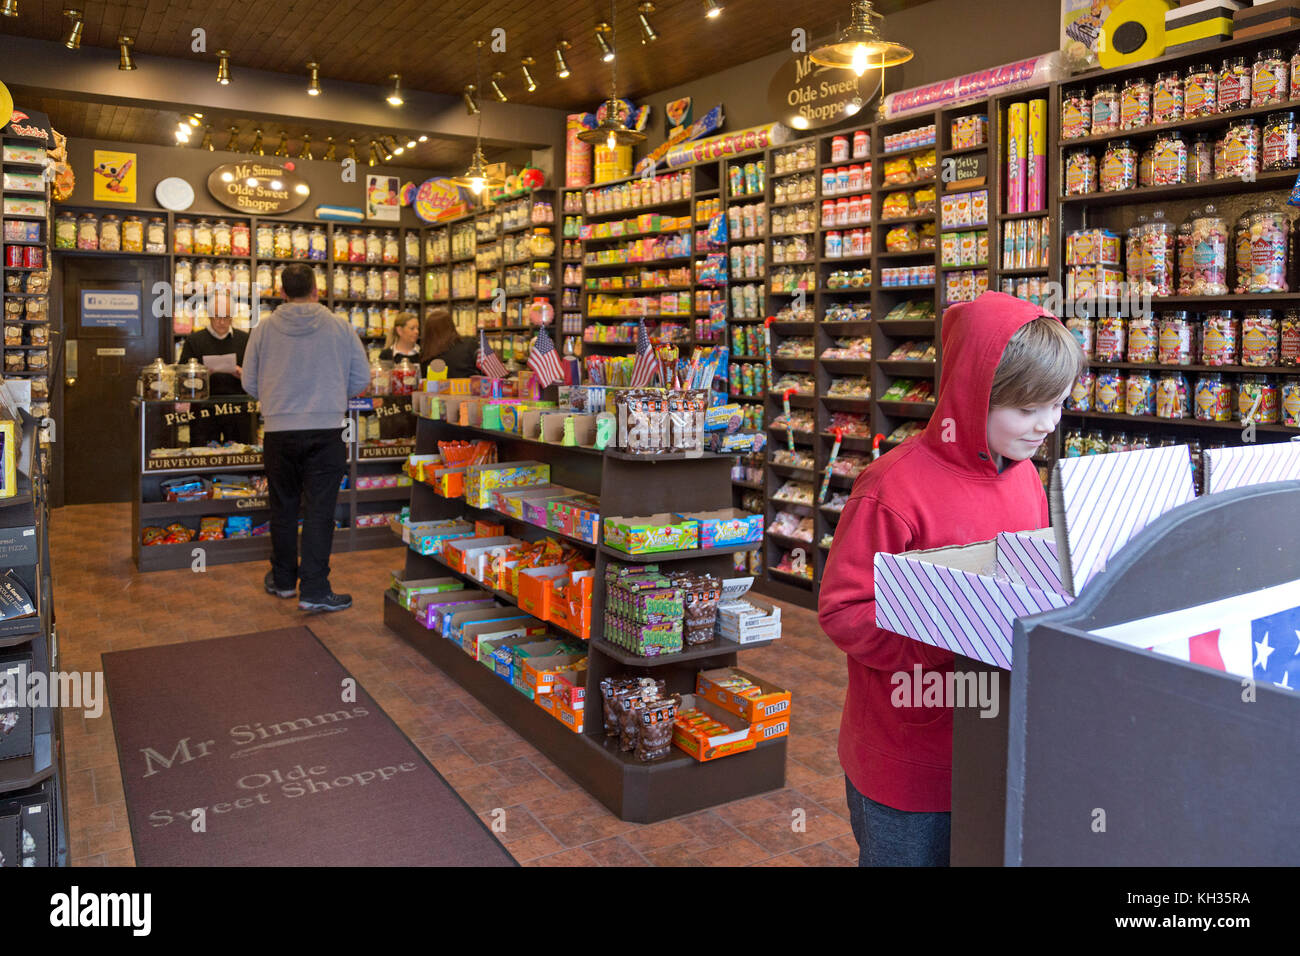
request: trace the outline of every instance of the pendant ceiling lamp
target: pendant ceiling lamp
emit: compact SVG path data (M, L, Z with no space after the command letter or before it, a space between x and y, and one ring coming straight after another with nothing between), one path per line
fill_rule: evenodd
M852 70L860 78L868 68L884 68L904 63L913 58L913 51L904 45L887 40L880 36L875 21L883 20L882 16L874 11L871 0L853 0L851 21L848 27L841 31L833 42L814 49L809 56L813 62L826 67Z
M605 116L596 128L582 130L577 135L581 141L589 143L604 143L608 149L643 142L646 138L645 134L627 127L619 117L620 110L617 92L617 61L616 56L609 60L611 67L611 79L610 96L605 105ZM615 10L615 0L611 0L610 32L613 43L613 52L617 54L617 40Z
M455 185L467 187L476 195L481 194L486 188L504 185L504 180L496 177L488 172L487 164L481 148L482 107L477 112L478 117L475 150L468 167L464 174L451 180ZM475 44L476 48L476 86L481 83L480 68L481 51L485 41L477 40Z

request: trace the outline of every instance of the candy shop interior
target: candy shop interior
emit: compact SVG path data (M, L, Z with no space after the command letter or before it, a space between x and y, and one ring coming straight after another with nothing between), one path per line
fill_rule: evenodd
M0 414L0 675L115 668L159 646L307 626L397 725L417 764L463 801L447 811L447 832L490 833L516 863L853 865L862 859L836 747L846 688L845 654L817 624L822 585L857 481L870 465L949 438L935 415L945 365L945 312L992 292L1027 301L1064 324L1084 356L1055 428L1020 469L1052 526L922 558L880 552L863 574L864 629L949 650L1007 683L1025 613L1066 613L1094 568L1174 507L1213 509L1215 493L1300 477L1300 9L1282 0L812 0L795 10L768 0L621 0L463 7L384 0L309 18L290 0L204 10L172 0L90 4L3 0L0 34L4 342ZM244 813L239 830L204 846L149 817L170 792L128 768L131 696L112 700L117 725L23 696L0 680L0 865L152 864L173 858L250 863L285 839L278 862L312 864L319 832L285 836L271 811ZM274 599L275 522L319 542L314 502L268 488L276 402L337 417L346 458L324 533L335 579L362 596L344 615L308 615ZM244 370L311 298L361 341L367 387L310 410ZM953 863L1013 862L1007 818L953 778ZM247 719L179 694L172 715L197 740ZM1006 714L999 742L963 742L1008 768ZM1023 799L1049 816L1062 798L1026 786ZM1088 509L1121 486L1141 506ZM293 381L331 381L332 370L298 363ZM431 861L412 839L389 862ZM790 809L813 806L807 828L790 835ZM497 807L529 821L522 829L495 828ZM288 288L304 265L316 282L305 297ZM1134 512L1106 530L1101 513Z

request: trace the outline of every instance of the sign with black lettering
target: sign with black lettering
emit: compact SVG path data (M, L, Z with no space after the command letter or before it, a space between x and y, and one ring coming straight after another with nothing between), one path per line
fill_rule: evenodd
M940 176L949 190L966 188L985 185L987 181L987 149L951 157L944 158Z
M831 126L863 112L879 91L882 71L869 69L859 78L850 70L833 69L815 64L807 53L792 57L780 66L770 82L768 92L768 107L779 121L795 130L804 131ZM870 120L869 114L863 114L865 122Z

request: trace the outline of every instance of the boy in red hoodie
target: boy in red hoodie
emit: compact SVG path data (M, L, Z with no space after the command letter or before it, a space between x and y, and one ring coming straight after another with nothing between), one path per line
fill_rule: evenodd
M947 309L942 318L942 374L935 411L924 432L881 457L859 476L841 518L820 588L819 619L827 635L848 655L849 687L838 742L854 833L860 848L859 865L948 865L953 714L951 707L894 706L895 673L911 675L914 665L945 675L953 669L954 654L876 627L873 555L964 544L994 538L998 532L1038 529L1050 524L1046 495L1031 457L1059 423L1062 405L1082 367L1083 354L1068 329L1032 303L993 291Z

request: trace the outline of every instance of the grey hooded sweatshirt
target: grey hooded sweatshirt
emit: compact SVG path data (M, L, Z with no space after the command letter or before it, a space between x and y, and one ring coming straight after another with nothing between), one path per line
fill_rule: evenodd
M259 400L266 431L342 429L349 397L363 393L369 384L369 365L364 346L351 326L317 302L289 302L280 306L252 330L246 350L242 378L243 390Z

